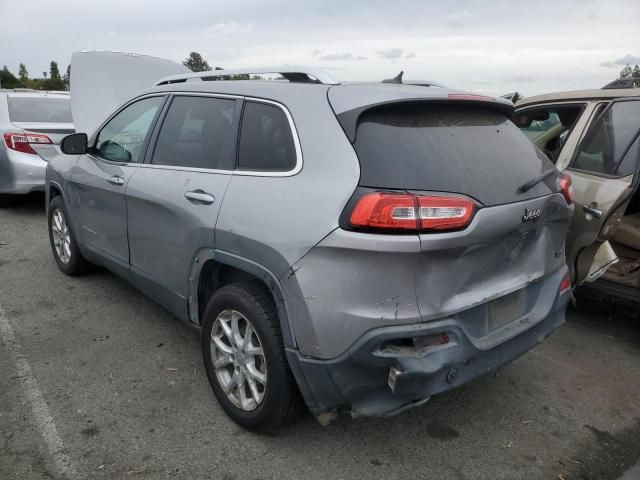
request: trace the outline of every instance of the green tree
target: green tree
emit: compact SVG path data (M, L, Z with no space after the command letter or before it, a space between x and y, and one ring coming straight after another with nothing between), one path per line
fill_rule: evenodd
M64 81L60 75L59 68L57 62L51 60L50 67L49 78L47 78L46 72L43 72L44 80L37 82L36 88L40 89L49 90L66 90L66 85Z
M21 86L20 81L11 73L6 65L0 71L0 88L17 88Z
M620 72L620 78L622 79L631 77L633 72L629 64L627 64Z
M184 65L194 72L208 71L212 70L207 61L197 52L193 51L189 55L182 64Z
M633 69L632 76L634 78L640 78L640 66L637 64L636 64Z
M55 81L56 80L61 80L61 79L57 62L53 61L51 61L50 66L50 79Z
M18 71L20 81L23 83L27 82L29 79L29 75L26 67L24 63L20 63L19 68L19 73Z
M70 88L70 73L71 75L70 65L68 65L66 71L66 72L63 77L63 81L65 85L67 90L71 89Z

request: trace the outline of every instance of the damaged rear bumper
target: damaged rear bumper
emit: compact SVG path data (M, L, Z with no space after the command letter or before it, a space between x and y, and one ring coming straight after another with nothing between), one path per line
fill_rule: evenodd
M319 418L330 417L335 413L348 412L355 416L387 416L424 403L430 396L452 389L511 362L541 342L565 321L565 311L571 293L558 294L547 316L541 319L519 318L503 330L510 336L494 339L472 337L454 317L417 324L377 328L366 333L340 357L330 360L321 360L303 356L296 350L287 350L289 362L310 410ZM397 341L445 333L448 340L446 344L427 348L420 352L394 351L384 347ZM566 273L564 269L556 274L561 278ZM392 368L395 372L390 379Z

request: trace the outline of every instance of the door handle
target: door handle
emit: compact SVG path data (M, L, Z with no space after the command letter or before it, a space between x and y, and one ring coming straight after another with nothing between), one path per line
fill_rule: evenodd
M108 182L113 185L120 186L124 185L125 182L124 179L118 176L113 176L108 178Z
M215 201L215 197L201 190L195 190L193 191L188 191L184 193L184 197L189 201L203 204L211 204Z
M588 214L592 215L594 218L598 219L602 217L603 213L603 211L596 208L594 207L596 206L590 206L587 205L583 206L583 211Z

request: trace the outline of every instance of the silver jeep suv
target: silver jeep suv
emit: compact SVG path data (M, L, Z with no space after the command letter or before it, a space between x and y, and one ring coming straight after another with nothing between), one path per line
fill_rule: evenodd
M292 419L304 403L322 423L345 411L358 416L390 415L425 402L428 398L498 368L528 351L563 323L571 289L563 245L573 210L569 183L508 119L514 107L508 102L432 86L401 84L340 84L321 72L289 67L269 70L284 81L226 80L239 73L228 71L173 75L126 102L89 136L79 133L63 139L63 154L49 163L46 188L51 245L57 265L65 274L76 275L93 263L107 267L201 331L203 359L213 392L228 415L246 428L271 432Z

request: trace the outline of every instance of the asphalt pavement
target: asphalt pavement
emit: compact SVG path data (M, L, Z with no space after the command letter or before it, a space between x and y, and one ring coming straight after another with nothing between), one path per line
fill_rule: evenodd
M249 433L229 420L214 400L203 369L197 332L174 319L171 314L119 278L101 269L82 277L68 278L59 272L50 253L42 196L36 196L0 212L0 479L155 479L176 478L199 479L375 479L379 478L612 480L640 478L640 351L640 320L611 308L582 303L569 311L567 323L543 344L496 373L433 399L423 406L390 419L342 419L325 428L309 415L274 437Z

